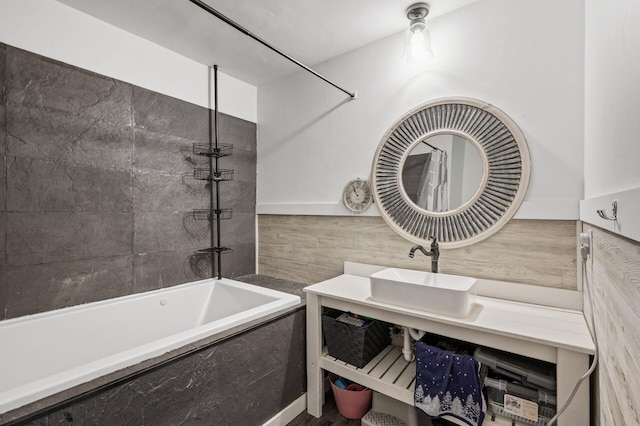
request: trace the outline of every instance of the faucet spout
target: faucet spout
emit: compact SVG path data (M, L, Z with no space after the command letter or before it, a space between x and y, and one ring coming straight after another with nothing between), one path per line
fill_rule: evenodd
M431 268L433 273L437 273L438 271L439 248L438 243L436 238L432 237L431 250L427 251L423 246L419 245L415 245L410 249L409 256L410 258L414 258L416 250L418 250L426 256L431 257Z
M423 246L419 245L414 245L411 249L409 253L409 257L412 258L414 258L416 249L417 250L420 250L424 255L429 256L432 254L426 250Z

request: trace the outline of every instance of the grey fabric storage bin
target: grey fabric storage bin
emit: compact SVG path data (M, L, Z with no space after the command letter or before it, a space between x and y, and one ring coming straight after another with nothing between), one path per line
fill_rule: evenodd
M367 322L365 327L348 324L337 320L337 318L345 312L337 310L331 309L322 314L322 323L325 340L328 347L328 352L330 356L334 357L357 367L362 368L385 348L389 345L391 341L388 323L374 319Z

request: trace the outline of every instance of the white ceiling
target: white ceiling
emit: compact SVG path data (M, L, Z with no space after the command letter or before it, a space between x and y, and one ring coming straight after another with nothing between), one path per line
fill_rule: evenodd
M209 5L257 36L308 66L316 64L405 29L409 25L404 10L415 1L409 0L205 0ZM57 0L63 3L206 65L218 64L222 72L256 86L272 81L297 70L295 65L205 11L188 0ZM430 0L429 20L479 0Z

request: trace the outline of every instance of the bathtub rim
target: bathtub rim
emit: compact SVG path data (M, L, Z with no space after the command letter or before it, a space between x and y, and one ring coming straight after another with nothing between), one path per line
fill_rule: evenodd
M24 315L18 317L6 319L0 321L0 326L4 325L29 321L35 319L45 318L67 312L81 311L110 304L115 300L120 301L143 298L150 298L163 293L178 291L183 288L194 287L213 281L217 281L250 290L257 288L259 292L268 295L274 295L274 292L285 295L283 298L293 297L295 295L278 290L272 289L255 284L246 283L227 278L208 278L204 279L146 291L79 304L37 313Z
M112 370L103 367L79 378L80 382L53 393L42 390L39 394L47 394L36 399L5 411L0 411L0 425L20 424L30 418L41 415L98 391L154 369L254 328L283 317L305 307L305 303L300 296L256 284L251 284L226 278L218 279L210 278L155 290L107 299L35 314L27 315L3 321L26 321L36 316L44 318L61 312L88 309L95 306L142 297L152 297L171 291L177 291L184 287L200 285L207 282L216 281L279 298L276 300L225 318L233 318L231 324L212 326L204 324L193 329L166 337L117 354L127 354L143 348L159 346L159 343L181 335L181 339L154 352L150 356L148 351L141 353L131 364ZM108 356L73 369L74 370L114 357ZM67 373L65 371L31 383L38 383L48 378ZM220 321L215 321L208 324L215 324ZM192 330L200 330L194 334Z

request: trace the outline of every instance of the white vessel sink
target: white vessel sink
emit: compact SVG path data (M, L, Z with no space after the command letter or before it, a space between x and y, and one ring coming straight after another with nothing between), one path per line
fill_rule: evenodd
M396 268L387 268L371 275L370 280L372 298L377 301L419 310L458 317L464 317L469 315L472 306L470 292L477 279L467 277Z

